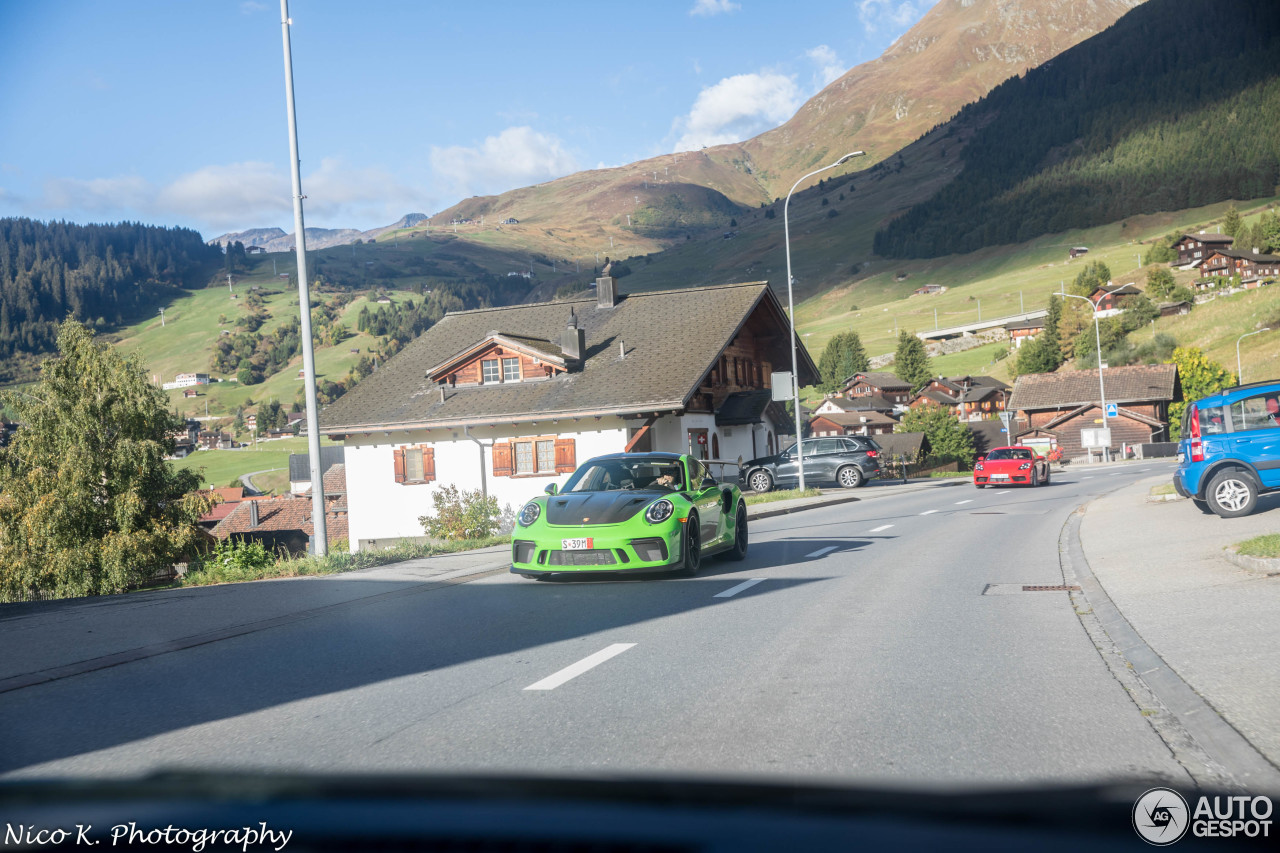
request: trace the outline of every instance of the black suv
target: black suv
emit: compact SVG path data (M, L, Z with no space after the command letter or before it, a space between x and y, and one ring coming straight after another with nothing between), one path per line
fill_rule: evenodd
M859 487L880 474L879 454L882 448L871 438L864 436L843 436L805 439L803 456L806 485L810 483L834 483L847 488ZM778 454L751 460L743 465L739 472L740 482L743 486L757 492L765 492L775 487L793 487L798 484L800 467L796 444Z

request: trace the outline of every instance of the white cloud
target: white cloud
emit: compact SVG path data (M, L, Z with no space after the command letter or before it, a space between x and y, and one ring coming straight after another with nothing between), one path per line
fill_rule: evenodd
M238 163L210 165L182 175L162 186L137 176L90 179L57 179L46 182L39 209L60 211L76 217L88 214L108 219L139 218L156 222L197 223L203 229L225 230L274 225L288 226L292 220L292 187L287 171L274 163L251 161ZM325 158L316 170L303 176L303 192L308 196L305 209L309 226L366 228L389 223L410 210L423 207L423 195L382 169L346 167L339 159Z
M689 11L690 16L701 16L708 17L723 13L730 13L741 9L740 4L731 2L727 0L695 0L694 6Z
M865 30L869 32L876 32L885 27L903 27L914 22L921 14L921 0L859 0L858 4L859 18Z
M843 75L847 69L843 62L838 57L833 49L824 44L806 51L806 55L818 68L816 89L824 87Z
M561 140L553 135L540 133L527 126L508 127L496 136L487 137L479 147L452 146L431 148L429 160L435 176L444 189L460 196L492 194L562 176L578 170L577 160L563 147Z
M266 4L252 0L247 0L240 4L240 9L243 15L249 15L265 11L269 8Z
M158 188L149 203L153 211L206 222L217 227L230 227L247 220L255 221L259 218L275 221L292 210L290 181L281 169L271 163L251 162L207 166L179 177L168 185ZM304 182L304 192L310 191Z
M674 146L675 151L695 150L701 147L741 141L780 124L790 118L803 102L803 96L793 77L775 72L762 72L730 76L701 91L688 115L678 118L673 124L673 133L680 134Z

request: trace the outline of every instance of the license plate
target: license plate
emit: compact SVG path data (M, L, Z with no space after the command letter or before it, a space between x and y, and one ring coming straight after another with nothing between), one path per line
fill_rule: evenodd
M593 548L593 538L572 538L570 539L563 539L561 544L562 550L589 550Z
M1008 480L1010 475L1005 474L993 474L990 479L995 480Z

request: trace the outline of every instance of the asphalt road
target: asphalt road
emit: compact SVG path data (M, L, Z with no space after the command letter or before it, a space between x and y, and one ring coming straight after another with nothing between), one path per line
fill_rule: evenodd
M1045 488L977 490L963 483L755 521L748 559L740 563L709 561L693 580L575 579L533 582L499 571L417 592L403 581L385 581L388 594L360 606L340 606L203 645L0 693L0 774L8 777L132 775L159 768L268 769L324 772L481 771L774 775L866 783L954 785L1154 779L1186 785L1190 780L1095 650L1065 592L1021 592L988 584L1061 585L1058 537L1071 510L1109 488L1172 469L1168 462L1067 471ZM261 583L220 589L250 606ZM39 655L10 642L5 655ZM339 578L284 583L341 584Z

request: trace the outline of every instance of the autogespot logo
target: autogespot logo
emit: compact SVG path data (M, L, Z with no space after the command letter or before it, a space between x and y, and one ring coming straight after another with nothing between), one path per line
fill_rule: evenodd
M1191 820L1186 800L1177 792L1169 788L1157 787L1144 792L1134 804L1132 816L1133 826L1141 838L1152 845L1165 846L1179 841L1186 833Z

